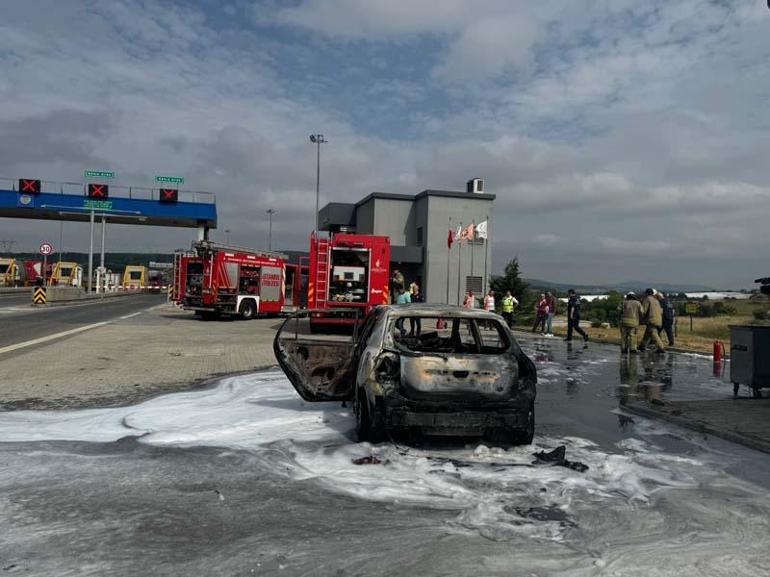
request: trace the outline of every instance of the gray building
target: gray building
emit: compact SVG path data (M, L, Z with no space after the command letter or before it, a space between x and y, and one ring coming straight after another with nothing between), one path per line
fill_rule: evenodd
M344 231L389 236L391 240L391 272L399 270L409 283L415 280L421 286L426 302L461 304L467 290L473 290L475 295L481 297L486 288L492 260L491 247L487 241L478 238L471 242L454 242L450 250L447 245L449 228L456 231L459 226L487 221L488 238L492 238L492 219L495 195L483 193L483 181L476 179L469 181L466 192L435 190L426 190L414 195L374 192L356 203L329 203L319 211L320 230L332 232Z

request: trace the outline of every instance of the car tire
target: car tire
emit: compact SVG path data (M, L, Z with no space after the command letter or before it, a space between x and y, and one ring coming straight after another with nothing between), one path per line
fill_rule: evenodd
M243 320L250 320L254 318L256 314L256 309L254 301L250 299L245 299L241 304L239 308L239 312L240 316Z
M359 391L356 401L356 432L359 442L369 442L373 444L382 442L385 438L385 430L380 412L375 407L374 414L371 414L369 404L366 395L363 391Z
M523 429L518 429L512 432L511 439L512 444L517 445L527 445L532 443L534 437L535 423L535 413L534 402L532 402L527 413L527 426Z

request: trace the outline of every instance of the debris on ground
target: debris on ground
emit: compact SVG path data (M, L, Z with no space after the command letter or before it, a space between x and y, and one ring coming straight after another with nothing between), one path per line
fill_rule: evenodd
M214 489L214 492L217 494L220 501L224 501L225 499L224 495L222 494L220 490L216 489Z
M576 461L570 461L566 459L566 447L562 445L549 452L541 451L533 454L536 458L535 464L549 464L557 466L562 466L579 472L583 472L587 471L589 467L583 463Z
M383 462L375 456L371 455L363 457L354 459L353 458L352 463L356 465L375 465L380 464Z

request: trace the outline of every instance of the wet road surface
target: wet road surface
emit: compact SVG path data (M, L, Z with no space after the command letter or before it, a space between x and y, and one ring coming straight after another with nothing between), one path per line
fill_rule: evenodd
M504 450L479 443L406 446L388 443L373 447L354 442L352 413L338 404L304 404L279 371L229 378L208 390L168 395L131 407L74 411L0 413L0 512L0 569L11 575L603 575L761 575L770 573L770 464L767 455L699 434L621 413L624 398L727 398L733 387L712 375L708 359L691 355L643 356L621 363L617 347L568 345L555 339L521 339L540 369L535 445ZM567 445L567 458L589 465L584 473L560 467L533 466L532 452ZM375 455L381 465L354 465L352 459Z

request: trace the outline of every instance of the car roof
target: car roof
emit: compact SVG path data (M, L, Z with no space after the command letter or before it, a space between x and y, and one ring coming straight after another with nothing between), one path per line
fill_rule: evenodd
M454 305L420 303L406 303L408 304L388 305L383 305L377 308L383 308L389 316L412 316L416 315L435 316L446 316L457 317L494 319L499 320L500 317L496 313L488 312L482 309L471 309Z

